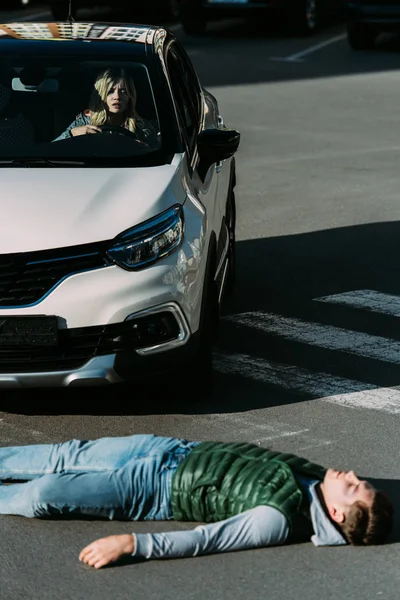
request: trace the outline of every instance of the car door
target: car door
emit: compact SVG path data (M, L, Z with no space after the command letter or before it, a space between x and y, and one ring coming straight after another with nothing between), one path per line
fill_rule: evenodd
M210 122L206 123L205 113L207 108L202 89L190 60L183 48L175 40L169 44L166 55L166 65L177 113L178 120L184 144L187 164L188 182L192 192L206 208L208 225L219 234L222 215L221 208L218 202L218 178L220 169L214 166L209 169L203 181L198 172L199 160L197 149L197 138L200 131L206 126L211 126ZM214 126L218 126L217 116L214 116Z

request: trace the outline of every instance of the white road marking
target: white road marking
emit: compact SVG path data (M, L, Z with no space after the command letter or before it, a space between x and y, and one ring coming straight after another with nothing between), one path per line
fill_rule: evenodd
M245 354L231 354L217 353L214 359L215 369L220 372L228 374L236 374L257 381L297 394L307 394L316 399L350 408L364 408L396 414L400 413L400 391L392 388L379 388L374 385L344 378L321 372L315 372L302 368L252 357Z
M321 49L327 46L342 40L346 38L348 34L341 34L318 44L312 46L302 51L286 57L269 57L269 60L287 62L303 62L303 57L316 52Z
M387 294L373 290L356 290L334 295L320 297L315 299L317 302L333 303L372 311L391 316L400 317L400 296Z
M261 442L269 441L273 439L278 439L286 437L290 437L306 433L310 430L308 429L302 429L304 430L295 431L291 432L281 433L275 435L263 437L261 438L257 438L253 440L253 443L256 443L261 444Z
M396 364L400 364L400 342L387 338L358 332L342 328L314 323L286 317L272 313L254 312L247 312L225 318L229 321L268 333L278 334L280 337L323 348L342 351L354 355L371 358Z
M326 440L328 441L323 441L318 443L314 443L309 445L298 447L300 448L296 448L296 453L299 453L312 448L313 449L317 448L318 447L331 445L333 442Z
M266 441L277 440L284 438L299 436L304 439L305 443L311 442L311 447L323 445L332 443L330 441L312 438L308 435L303 435L311 432L309 428L298 430L292 430L292 425L287 423L274 421L273 423L260 421L258 411L244 413L222 413L213 415L213 421L212 425L216 428L221 429L222 424L222 432L226 431L227 441L232 441L233 437L237 437L241 438L245 441L261 445ZM210 429L210 425L209 416L201 418L204 426ZM250 439L249 435L257 436ZM221 437L221 433L216 434Z

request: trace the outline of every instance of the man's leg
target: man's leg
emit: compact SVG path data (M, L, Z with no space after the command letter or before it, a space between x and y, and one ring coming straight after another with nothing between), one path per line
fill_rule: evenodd
M120 469L92 472L73 472L55 473L38 477L30 481L8 485L0 485L0 514L10 514L28 517L38 517L72 515L87 515L122 520L151 520L160 517L160 508L162 515L169 513L165 510L165 504L169 502L169 497L165 498L165 477L164 460L166 455L164 451L150 455L146 454L135 457Z
M0 447L0 480L30 480L42 475L66 472L95 472L119 469L133 458L150 455L163 447L167 448L173 444L174 438L165 438L148 434L139 434L125 437L106 437L95 440L70 440L62 443L5 447Z
M96 473L68 473L44 475L26 483L17 483L9 485L0 485L0 514L18 515L30 518L37 518L52 517L67 515L85 515L103 518L126 520L129 516L129 512L126 507L131 505L123 487L123 480L118 476L116 470Z

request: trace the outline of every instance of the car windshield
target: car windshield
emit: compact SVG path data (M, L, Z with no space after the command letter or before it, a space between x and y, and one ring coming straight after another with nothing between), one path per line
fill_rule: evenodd
M87 166L159 164L167 160L163 145L154 93L147 67L143 63L117 60L84 60L75 57L37 58L5 57L0 68L0 167L8 164L72 165L79 162Z

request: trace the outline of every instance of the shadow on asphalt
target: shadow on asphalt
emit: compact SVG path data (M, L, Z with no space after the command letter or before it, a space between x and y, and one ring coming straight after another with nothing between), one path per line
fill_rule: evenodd
M338 383L338 389L329 392L340 394L354 392L354 381L358 386L358 390L400 386L396 344L400 342L398 315L387 299L387 313L393 308L394 314L384 314L370 310L316 301L319 297L359 290L368 290L400 297L399 249L400 243L400 222L384 222L294 235L237 242L237 284L235 294L227 300L221 320L219 338L215 354L216 371L214 392L211 397L193 402L196 381L188 389L175 377L164 376L157 381L91 388L28 390L3 390L0 410L13 413L32 414L83 414L106 415L181 414L207 414L245 411L306 401L329 394L314 394L292 386L288 390L284 377L279 382L273 376L275 365L281 365L324 378L324 374ZM386 354L373 358L338 349L329 349L321 344L303 343L276 332L268 332L268 318L294 320L347 331L350 338L356 332L368 335L368 343L386 348ZM243 368L229 368L236 356L247 356ZM242 313L250 314L250 325L239 323L237 316ZM267 329L261 330L256 326L259 319L267 314ZM227 368L221 370L219 360L220 355L227 357ZM330 329L330 336L337 330Z

